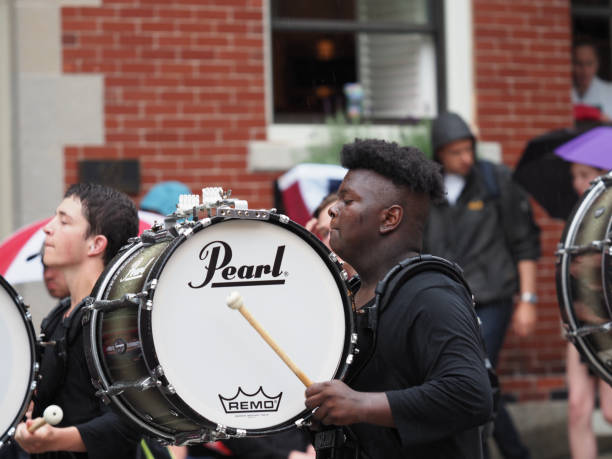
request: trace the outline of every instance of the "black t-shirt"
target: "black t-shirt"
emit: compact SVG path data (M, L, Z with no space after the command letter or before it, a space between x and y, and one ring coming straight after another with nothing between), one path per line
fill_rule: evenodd
M492 395L484 360L479 328L467 292L464 287L442 273L428 271L416 275L407 281L385 308L379 312L376 349L372 357L350 382L350 386L358 391L385 392L388 398L396 428L390 428L367 424L350 425L367 457L374 459L407 458L414 459L459 458L474 459L481 457L482 444L480 426L489 420L492 407ZM368 355L367 350L363 349L359 356ZM359 369L359 358L353 365Z
M69 302L63 301L42 323L46 341L54 341L59 344L43 348L40 364L40 378L34 398L33 417L41 416L45 408L51 404L59 405L63 411L63 418L58 427L77 426L88 453L58 452L50 452L31 456L38 459L82 458L99 459L112 457L114 459L134 459L137 444L140 435L137 429L115 413L96 396L86 362L83 340L83 328L80 322L81 316L79 310L83 304L76 306L68 318L63 318L63 314L69 309ZM61 354L62 347L66 352L65 358Z
M224 449L231 451L231 456L235 459L286 459L291 451L305 451L310 442L310 435L307 431L299 429L293 429L284 432L265 437L253 438L234 438L227 440L223 440ZM217 453L214 447L208 447L205 445L197 445L193 446L189 446L189 455L193 457L209 457L220 458L227 457L227 454Z

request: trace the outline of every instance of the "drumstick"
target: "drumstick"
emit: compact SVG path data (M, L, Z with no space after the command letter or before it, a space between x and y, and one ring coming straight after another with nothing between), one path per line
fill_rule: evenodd
M227 297L226 302L228 306L232 309L238 310L260 335L307 388L313 383L291 360L288 356L279 346L259 323L255 319L244 305L241 295L236 290Z
M32 433L42 426L47 423L51 425L56 425L62 421L63 415L63 411L59 406L55 405L50 405L43 411L43 417L37 418L28 428L28 432Z

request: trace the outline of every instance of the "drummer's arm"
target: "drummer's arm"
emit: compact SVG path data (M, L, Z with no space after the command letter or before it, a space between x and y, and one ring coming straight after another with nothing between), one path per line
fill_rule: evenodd
M54 427L47 424L44 425L32 433L26 429L34 422L29 420L25 423L19 424L16 431L15 439L25 451L32 454L50 451L62 451L83 452L87 451L85 445L77 428L73 426L69 427Z
M536 303L529 301L523 301L520 297L515 309L513 320L513 329L516 334L520 336L525 336L531 334L535 328L537 317ZM518 261L518 269L520 284L520 294L527 293L534 294L536 291L536 261L527 259Z
M352 389L341 381L335 379L327 382L314 383L306 389L306 406L310 409L318 408L313 417L325 424L346 425L365 422L381 426L396 427L387 395L383 392L359 392Z

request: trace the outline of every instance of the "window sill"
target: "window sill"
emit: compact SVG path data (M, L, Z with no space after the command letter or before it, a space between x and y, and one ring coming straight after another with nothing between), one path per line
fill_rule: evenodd
M310 147L331 143L335 132L340 128L322 124L318 125L308 124L276 124L267 126L267 141L249 141L248 162L248 168L251 172L274 171L285 171L302 162L312 162ZM400 138L400 134L411 127L392 125L359 125L355 126L347 126L344 134L350 142L356 137L363 138L377 138L395 141ZM489 160L499 164L503 158L500 143L479 141L477 145L477 153L480 158Z

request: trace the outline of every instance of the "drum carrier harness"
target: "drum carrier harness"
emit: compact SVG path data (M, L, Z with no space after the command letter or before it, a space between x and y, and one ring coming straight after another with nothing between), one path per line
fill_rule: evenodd
M361 354L353 364L345 381L348 385L364 369L376 351L378 320L404 283L421 272L430 271L436 271L443 274L462 285L472 299L471 313L479 327L481 322L476 313L474 297L461 269L458 265L443 258L427 254L423 254L405 259L394 266L376 286L374 303L370 306L365 306L356 312L360 320L356 320L359 348L367 348L367 355ZM357 437L349 426L326 426L323 431L313 432L314 444L317 459L369 459L370 457L361 446ZM486 429L492 429L492 421L496 413L500 394L497 376L490 362L482 339L480 340L485 357L484 364L487 370L493 393L493 415ZM349 288L355 293L359 287L359 281L356 275L349 284Z

